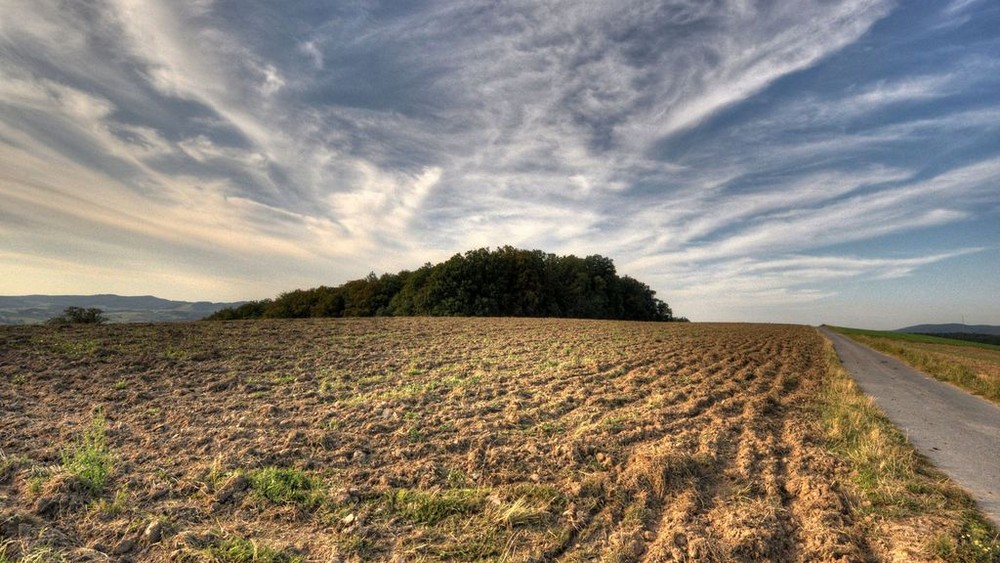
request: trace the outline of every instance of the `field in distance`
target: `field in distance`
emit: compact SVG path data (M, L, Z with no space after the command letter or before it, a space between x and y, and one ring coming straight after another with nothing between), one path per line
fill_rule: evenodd
M854 517L862 501L843 489L849 469L828 451L815 404L828 371L829 349L814 329L802 326L681 324L522 319L387 318L138 325L3 327L0 335L0 557L38 560L247 561L427 560L588 561L688 560L791 561L891 559L884 537L877 537ZM903 535L923 541L940 530L926 518Z
M862 343L879 351L898 357L913 367L938 379L950 382L971 392L982 396L996 403L1000 403L1000 345L966 341L927 335L836 327L830 327Z

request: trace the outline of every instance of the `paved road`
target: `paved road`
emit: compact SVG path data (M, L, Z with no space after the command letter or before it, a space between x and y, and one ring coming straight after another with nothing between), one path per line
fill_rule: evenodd
M1000 527L1000 408L986 400L934 379L893 358L875 351L848 338L821 327L819 332L831 340L843 365L866 394L873 397L881 409L904 433L918 451L972 494L987 515Z

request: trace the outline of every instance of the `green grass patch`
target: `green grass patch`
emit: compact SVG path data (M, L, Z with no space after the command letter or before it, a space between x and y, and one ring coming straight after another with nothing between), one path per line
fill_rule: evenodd
M400 489L388 494L388 503L391 509L414 523L426 525L434 525L453 515L471 514L481 511L487 494L485 490L461 488L463 489L448 489L440 491L426 491L411 489Z
M128 508L129 492L126 484L117 490L112 500L104 499L99 499L92 504L95 511L107 516L116 516L125 512Z
M109 475L113 467L114 457L107 445L105 432L106 428L106 422L102 412L98 412L93 418L89 427L77 442L63 451L61 456L63 469L76 477L93 493L100 493L104 489Z
M218 540L204 548L194 551L188 551L180 555L176 560L185 562L204 561L209 561L213 563L300 563L304 561L303 557L279 550L251 539L237 536L231 536Z
M287 468L268 467L254 470L247 474L251 489L255 495L262 499L278 504L289 504L298 505L306 509L314 508L320 504L323 498L322 487L311 477L299 470Z

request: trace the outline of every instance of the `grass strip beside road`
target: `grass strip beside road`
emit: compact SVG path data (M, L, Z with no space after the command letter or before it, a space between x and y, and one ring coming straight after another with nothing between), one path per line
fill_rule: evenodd
M821 417L830 450L849 465L850 475L846 488L856 501L851 508L853 519L861 524L870 540L886 542L885 550L906 560L939 560L961 562L1000 562L1000 533L977 509L971 497L917 453L902 434L884 415L871 399L863 394L840 363L831 344L827 342L828 370L824 388L819 398ZM935 534L926 534L929 529L940 530Z
M883 331L875 331L831 326L830 328L878 351L897 357L912 367L936 378L953 384L1000 405L1000 346L921 335Z

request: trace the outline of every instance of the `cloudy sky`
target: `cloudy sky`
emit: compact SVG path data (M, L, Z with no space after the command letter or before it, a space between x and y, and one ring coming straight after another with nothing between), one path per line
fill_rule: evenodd
M240 300L421 266L473 248L498 245L613 258L619 271L646 282L680 314L696 320L785 321L890 328L921 322L1000 323L1000 5L994 0L913 1L577 0L320 1L180 0L0 0L0 294L146 293L183 300Z

